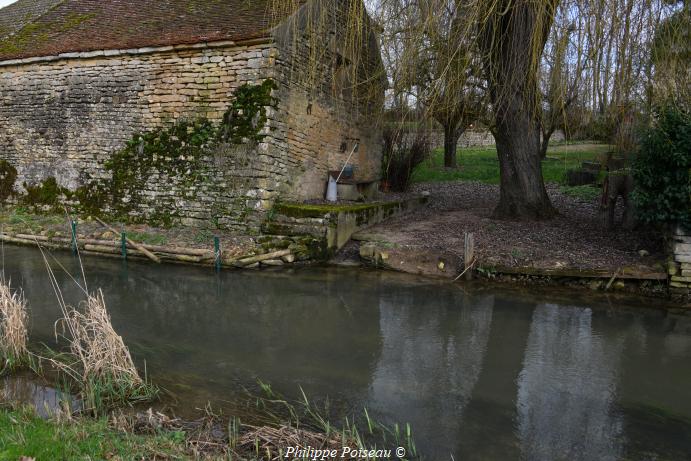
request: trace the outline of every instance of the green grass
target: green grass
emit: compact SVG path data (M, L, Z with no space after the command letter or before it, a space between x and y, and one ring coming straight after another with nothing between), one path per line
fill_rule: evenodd
M599 187L595 187L590 185L584 185L582 186L561 186L560 190L563 194L571 196L579 199L586 202L593 202L601 197L602 191Z
M0 211L0 224L5 224L19 226L26 226L26 228L32 231L36 231L41 229L45 226L66 223L66 219L64 215L52 214L40 214L34 213L24 207L18 207Z
M16 410L0 409L0 461L15 461L23 456L43 460L146 459L188 459L179 434L174 432L150 436L141 436L128 434L109 428L107 419L90 419L86 418L65 422L42 420L31 410L25 409Z
M473 181L477 181L489 184L500 184L498 154L493 146L488 148L472 148L458 149L458 159L459 169L447 169L443 167L443 152L440 148L434 151L432 157L417 168L413 176L413 182ZM565 175L567 170L580 167L582 162L597 160L612 148L608 145L600 144L584 143L569 145L556 145L551 147L548 152L548 158L543 163L543 176L547 183L565 184Z
M168 238L162 235L143 232L128 232L127 237L131 240L138 243L153 245L164 245L168 242Z

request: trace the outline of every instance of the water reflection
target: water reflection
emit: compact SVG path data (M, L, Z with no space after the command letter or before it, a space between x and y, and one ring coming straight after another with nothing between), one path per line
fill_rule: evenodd
M609 340L595 334L592 327L592 311L588 309L549 305L540 305L535 308L522 371L518 380L517 414L518 432L524 457L530 460L615 460L620 458L623 445L623 419L614 409L620 357L624 342L620 336Z
M447 446L455 440L463 425L463 410L470 400L481 371L490 331L495 296L485 296L475 299L456 291L445 293L435 296L430 292L423 292L424 297L404 290L382 296L380 303L380 327L383 340L382 352L373 374L368 403L380 413L392 416L404 414L413 427L421 427L434 420L437 429L427 443Z
M37 381L33 376L17 375L19 376L5 376L0 381L0 401L11 402L21 402L29 405L34 408L39 416L43 418L52 417L65 412L69 414L73 413L81 409L81 402L68 393L63 392L42 384Z

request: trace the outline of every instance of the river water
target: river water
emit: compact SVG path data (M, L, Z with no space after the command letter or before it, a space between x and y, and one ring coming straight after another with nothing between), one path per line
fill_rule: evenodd
M594 297L571 292L525 292L484 287L465 287L396 274L358 269L311 267L277 271L213 273L212 269L142 264L88 258L83 261L90 290L102 288L115 326L153 382L164 386L175 398L172 410L181 415L192 415L207 404L228 414L246 405L247 395L243 388L254 389L259 379L286 396L298 399L301 387L311 399L332 402L336 418L361 413L364 407L376 421L411 425L419 451L429 460L609 460L691 460L691 313L663 309L653 301ZM39 251L5 246L4 267L14 286L23 286L31 312L32 341L51 343L59 311ZM66 298L76 304L81 298L75 283L61 270L56 272ZM76 277L80 272L73 256L59 252L52 264L57 270L58 262Z

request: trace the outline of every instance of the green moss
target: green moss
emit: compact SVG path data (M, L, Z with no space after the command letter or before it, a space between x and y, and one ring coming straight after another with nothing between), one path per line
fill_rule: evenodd
M361 212L367 210L376 210L382 207L389 207L392 205L396 206L397 202L387 203L382 203L378 202L376 203L339 205L317 204L287 203L277 203L274 207L276 213L295 218L322 218L326 215L331 213L335 214L343 212Z
M24 205L35 207L49 207L53 210L59 210L62 197L70 197L71 194L69 190L58 185L57 180L53 177L49 177L41 183L37 185L32 185L25 183L23 185L26 190L26 195L21 199Z
M0 204L4 203L14 192L14 186L16 181L17 175L17 170L8 162L4 160L0 160Z
M247 141L254 142L261 142L265 136L260 134L267 121L267 107L277 107L278 100L272 96L272 91L278 88L276 83L272 79L268 79L259 85L244 84L235 91L231 105L224 115L222 127L219 134L222 141L237 144L241 144Z
M165 245L168 241L167 237L162 235L143 232L128 232L127 237L133 241L139 243L154 245Z
M203 159L215 152L221 143L232 143L259 142L264 137L260 133L267 121L266 106L275 106L276 100L270 95L276 84L270 79L259 85L244 85L236 90L233 101L224 118L224 122L219 126L205 118L199 118L193 121L180 120L170 126L134 135L124 148L114 154L105 162L104 167L111 179L91 182L76 191L75 195L80 201L80 213L94 215L110 215L116 218L133 222L143 222L156 225L172 226L179 216L175 203L153 204L159 208L148 216L137 215L138 206L147 200L142 194L154 175L165 177L171 182L175 179L177 186L181 187L180 195L191 200L196 199L201 186L209 182ZM212 213L216 222L220 216L226 215L234 203L220 205L212 204Z
M79 14L73 13L68 15L60 21L46 23L36 22L27 24L21 29L15 33L0 40L0 53L5 54L17 54L29 51L48 41L53 33L66 32L75 28L96 15L92 14Z

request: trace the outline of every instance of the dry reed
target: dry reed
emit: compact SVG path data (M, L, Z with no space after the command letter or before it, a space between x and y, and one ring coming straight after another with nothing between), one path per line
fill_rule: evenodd
M85 382L91 381L112 380L116 382L127 382L133 385L141 385L143 381L134 364L129 351L122 338L115 331L108 313L102 291L98 290L95 294L89 294L86 300L80 304L80 310L64 306L63 313L64 317L60 322L70 336L70 351L78 360L80 367L81 380Z
M80 262L83 280L83 286L76 279L72 280L79 286L86 298L75 308L67 303L64 298L55 274L49 263L45 253L42 253L52 286L62 313L62 318L56 322L55 329L56 339L63 338L69 345L69 354L61 355L62 359L48 359L52 364L72 379L80 387L85 408L96 413L102 410L122 404L153 399L158 394L158 389L148 383L140 375L136 368L130 353L122 338L114 329L106 305L102 291L89 292L83 267Z
M27 347L28 337L27 322L28 324L28 316L25 299L21 291L13 291L9 282L4 279L4 277L0 277L0 358L3 362L3 368L14 368L29 363L30 354Z

